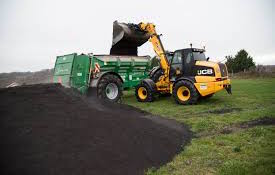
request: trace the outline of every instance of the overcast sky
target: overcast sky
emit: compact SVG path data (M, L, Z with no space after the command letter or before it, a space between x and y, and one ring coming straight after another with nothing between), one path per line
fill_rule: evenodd
M174 50L189 47L189 43L193 43L193 47L201 47L205 45L207 50L206 55L213 60L223 60L226 55L235 55L239 49L245 49L254 59L257 64L275 64L275 1L271 0L196 0L189 1L181 0L152 1L146 0L133 1L127 0L113 0L108 1L104 0L87 1L79 0L75 1L63 0L0 0L0 72L23 71L35 71L47 68L53 68L56 56L75 52L80 53L108 54L111 47L112 37L112 25L113 21L137 23L142 22L152 22L156 24L156 28L159 34L163 34L162 41L166 50ZM139 55L154 55L151 44L147 42L139 50Z

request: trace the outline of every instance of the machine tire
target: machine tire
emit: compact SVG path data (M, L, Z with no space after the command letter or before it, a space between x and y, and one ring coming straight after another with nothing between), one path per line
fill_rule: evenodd
M149 78L152 79L156 84L158 82L161 75L163 75L163 71L160 69L158 69L158 70L154 72L154 74Z
M139 102L153 102L154 100L154 92L152 87L150 87L150 85L146 83L141 82L138 86L136 86L135 94L136 98Z
M120 79L116 75L108 74L104 76L100 79L100 80L97 87L97 96L99 99L103 99L112 102L116 102L121 99L122 93L122 83Z
M155 71L153 75L151 75L150 79L154 81L156 84L158 82L161 75L163 75L163 71L160 69L159 69ZM169 97L172 95L169 93L159 93L159 97Z
M198 100L199 96L199 94L196 89L194 85L189 81L183 80L177 81L173 88L173 96L177 103L180 104L184 105L191 104L196 104Z

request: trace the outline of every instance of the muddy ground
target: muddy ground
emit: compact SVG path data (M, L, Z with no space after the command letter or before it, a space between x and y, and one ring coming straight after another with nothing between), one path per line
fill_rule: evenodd
M125 105L113 104L108 104L90 99L83 98L72 91L55 84L45 84L43 85L34 85L10 88L0 90L0 160L1 174L38 174L42 175L55 174L62 175L79 174L83 175L88 174L102 175L107 174L133 174L143 174L145 170L151 167L157 167L170 161L191 139L191 133L188 128L183 125L171 120L162 119L158 117Z
M212 131L210 131L198 133L195 134L194 137L201 137L214 136L218 134L230 134L236 132L238 132L244 129L252 128L258 126L270 126L275 125L275 120L273 117L265 116L254 120L242 122L240 123L236 123L225 127L218 130Z

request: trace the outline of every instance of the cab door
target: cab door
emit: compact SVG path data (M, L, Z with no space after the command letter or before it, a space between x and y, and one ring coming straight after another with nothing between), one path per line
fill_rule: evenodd
M193 74L193 73L195 62L193 54L194 53L190 50L184 50L183 55L184 55L183 64L183 70L182 72L184 76L192 76Z
M182 70L183 64L182 59L183 61L183 56L182 51L176 51L174 54L173 58L172 58L171 62L170 66L171 64L170 73L170 78L173 79L182 74Z

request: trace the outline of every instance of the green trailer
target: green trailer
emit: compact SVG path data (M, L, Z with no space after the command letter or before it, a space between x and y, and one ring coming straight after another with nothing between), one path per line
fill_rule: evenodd
M87 94L91 91L96 92L97 96L102 99L106 99L110 101L115 102L119 100L122 95L122 90L129 89L138 85L140 81L148 77L149 72L151 65L150 56L126 56L104 55L83 54L77 55L76 53L61 56L57 56L54 69L53 83L59 83L66 87L70 87L74 88L78 90L83 94Z

